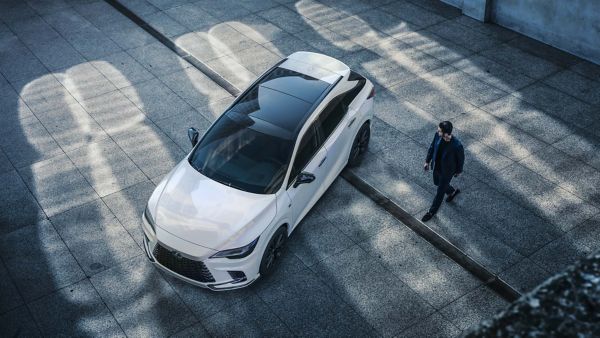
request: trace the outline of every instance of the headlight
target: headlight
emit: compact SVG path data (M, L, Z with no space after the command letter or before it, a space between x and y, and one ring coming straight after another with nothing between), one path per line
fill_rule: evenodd
M143 212L144 217L147 222L151 227L153 231L154 232L156 233L155 227L155 223L152 216L149 211L148 208L148 206L146 206L144 213Z
M259 237L247 245L237 248L220 251L210 257L211 258L224 258L237 259L245 257L252 253L259 239Z

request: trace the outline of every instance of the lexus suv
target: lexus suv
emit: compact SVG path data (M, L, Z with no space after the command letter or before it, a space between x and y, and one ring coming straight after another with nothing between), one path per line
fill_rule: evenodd
M374 86L369 80L351 70L344 63L325 55L308 52L296 52L281 61L263 74L246 89L201 137L196 129L190 128L187 133L194 148L158 185L151 196L143 215L144 245L147 256L154 264L184 281L214 290L240 288L273 271L286 241L291 233L345 167L359 165L369 144L371 119L373 115Z

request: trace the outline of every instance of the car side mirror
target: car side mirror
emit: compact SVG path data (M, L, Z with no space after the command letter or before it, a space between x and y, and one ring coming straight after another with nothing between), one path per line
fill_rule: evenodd
M188 130L188 136L191 142L192 146L194 146L197 144L199 136L199 134L198 130L192 127L191 126Z
M311 173L305 172L301 172L296 178L296 180L293 186L295 188L302 184L309 183L310 183L315 180L315 176Z

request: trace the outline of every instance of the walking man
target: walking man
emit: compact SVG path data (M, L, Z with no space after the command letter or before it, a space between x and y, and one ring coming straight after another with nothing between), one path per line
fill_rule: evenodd
M452 135L453 125L448 121L444 121L439 124L438 129L429 148L423 170L428 171L431 167L433 170L433 179L434 183L437 187L437 193L429 210L422 218L423 222L429 221L435 214L441 205L444 195L447 195L446 201L451 202L461 190L453 188L450 184L452 178L457 177L462 173L464 161L464 150L460 141Z

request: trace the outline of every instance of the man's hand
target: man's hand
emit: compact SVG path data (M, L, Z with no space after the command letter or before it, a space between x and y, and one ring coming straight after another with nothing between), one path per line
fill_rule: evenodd
M425 162L423 170L424 169L426 171L428 171L430 167L429 163L427 162Z

